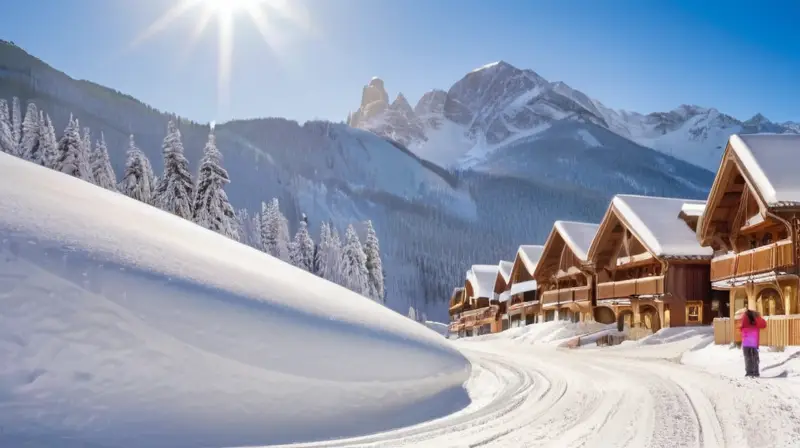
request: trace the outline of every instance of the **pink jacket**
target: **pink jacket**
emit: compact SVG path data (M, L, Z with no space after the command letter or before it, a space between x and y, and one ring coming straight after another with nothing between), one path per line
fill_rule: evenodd
M767 327L767 323L760 315L756 315L755 323L751 324L746 314L743 314L740 321L740 327L742 338L742 347L751 347L758 348L760 344L760 330Z

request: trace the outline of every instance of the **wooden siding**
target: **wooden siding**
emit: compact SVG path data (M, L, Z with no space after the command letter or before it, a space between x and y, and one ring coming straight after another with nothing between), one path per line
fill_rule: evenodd
M711 262L711 281L723 280L735 277L751 275L773 271L776 269L794 266L794 245L791 240L782 240L771 244L741 252L735 255L727 255L716 258Z
M614 282L606 282L597 284L597 300L607 299L621 298L639 295L648 295L661 294L665 292L664 276L654 276L637 279L626 280Z
M781 347L790 346L800 346L800 315L778 316L769 316L764 318L767 322L767 328L760 331L760 345ZM735 320L728 318L717 318L713 320L714 337L715 343L722 345L741 342L741 334L738 328Z

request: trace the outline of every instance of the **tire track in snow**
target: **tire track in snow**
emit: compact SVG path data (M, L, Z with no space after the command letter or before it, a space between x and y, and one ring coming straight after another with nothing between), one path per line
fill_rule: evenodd
M565 350L498 340L459 343L473 364L473 376L467 384L474 401L469 407L452 415L410 427L356 438L316 443L289 445L295 447L450 447L525 448L529 447L576 448L580 447L625 448L722 447L734 442L738 446L755 446L742 436L747 431L735 425L749 409L741 406L742 398L732 393L736 386L746 388L749 393L773 393L756 382L733 381L659 359L645 359L623 356L612 350ZM787 416L781 422L770 424L795 434L800 432L800 423ZM770 416L782 409L800 407L800 400L776 403ZM794 440L788 436L775 442Z

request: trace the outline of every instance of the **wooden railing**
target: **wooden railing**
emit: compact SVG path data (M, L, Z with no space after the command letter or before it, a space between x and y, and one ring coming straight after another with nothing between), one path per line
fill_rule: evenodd
M779 315L766 317L767 327L760 332L760 337L759 341L761 346L773 346L780 347L800 345L800 315ZM716 318L713 322L714 336L715 344L724 345L734 342L741 343L741 334L736 325L735 320L728 318Z
M601 300L604 299L618 298L641 295L652 295L664 293L664 276L654 276L620 281L599 283L597 286L597 299Z
M752 249L733 255L727 254L712 260L711 265L711 281L716 281L768 272L776 269L793 265L793 244L791 240L782 240L775 243Z
M468 311L464 312L462 315L463 324L467 327L471 327L477 325L481 325L495 320L495 317L499 309L499 305L491 305L491 306Z
M541 300L542 304L558 303L559 297L559 290L551 290L549 291L544 291L541 295Z
M542 294L542 304L567 303L574 301L585 301L591 298L590 292L591 288L590 286L580 286L582 287L564 288L555 290L545 291Z

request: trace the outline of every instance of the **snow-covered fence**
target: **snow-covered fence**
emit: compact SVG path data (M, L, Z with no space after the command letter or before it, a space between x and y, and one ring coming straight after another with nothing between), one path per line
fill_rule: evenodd
M800 346L800 315L778 315L764 317L767 322L767 327L760 332L760 345L765 346L783 347L788 346ZM713 322L715 344L725 345L733 342L737 343L741 343L741 334L736 328L736 324L734 320L729 318L716 318Z

